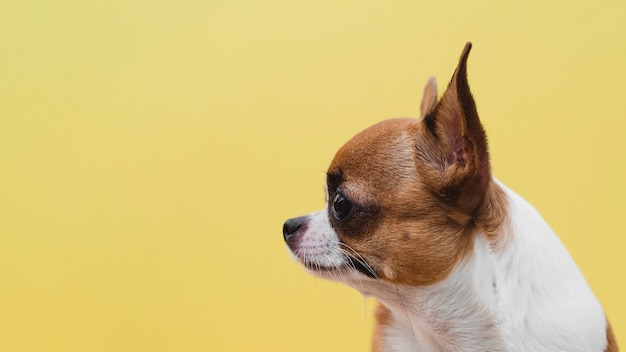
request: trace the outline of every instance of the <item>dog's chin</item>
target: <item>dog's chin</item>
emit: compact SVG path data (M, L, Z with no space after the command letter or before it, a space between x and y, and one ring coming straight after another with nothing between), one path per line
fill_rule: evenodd
M360 280L365 277L361 274L353 270L346 267L337 267L309 266L305 266L305 269L311 274L316 277L326 280L344 283L345 284L349 284L352 282Z
M351 281L354 279L361 281L366 278L373 279L377 279L377 274L368 264L363 261L352 258L347 258L346 262L341 265L331 267L309 262L305 263L302 263L307 270L312 274L321 278L337 281Z

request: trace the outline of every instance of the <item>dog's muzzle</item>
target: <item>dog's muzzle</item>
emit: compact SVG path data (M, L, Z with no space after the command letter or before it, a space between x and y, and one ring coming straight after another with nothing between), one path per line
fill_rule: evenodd
M349 252L343 251L342 261L341 265L336 265L328 266L318 263L303 261L304 265L311 270L316 271L331 271L343 268L351 269L357 271L370 278L377 278L377 274L369 264L361 257ZM309 216L302 216L296 218L288 219L283 226L283 237L286 244L294 254L299 252L300 243L309 226L311 220Z

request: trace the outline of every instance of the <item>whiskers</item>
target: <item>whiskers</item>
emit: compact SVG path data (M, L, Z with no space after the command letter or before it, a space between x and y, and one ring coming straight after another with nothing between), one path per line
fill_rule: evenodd
M351 268L362 273L371 278L378 279L378 276L374 269L371 266L358 252L348 245L342 242L338 242L340 248L344 255L348 258L347 265Z
M330 279L337 281L345 281L345 277L342 271L343 265L342 261L336 259L337 254L328 249L322 250L318 248L309 248L305 247L303 248L298 248L294 253L295 255L307 269L322 276L330 276Z
M319 275L326 276L336 281L347 282L349 278L347 274L351 272L355 273L355 277L362 283L362 275L375 279L379 279L377 273L365 259L358 252L348 245L342 242L337 242L332 245L323 248L317 247L305 247L297 248L294 252L295 255L307 269L311 270Z
M397 299L401 309L403 312L413 335L413 337L417 337L415 335L415 331L412 324L411 320L409 316L409 313L405 304L399 288L397 284L395 284L396 292Z

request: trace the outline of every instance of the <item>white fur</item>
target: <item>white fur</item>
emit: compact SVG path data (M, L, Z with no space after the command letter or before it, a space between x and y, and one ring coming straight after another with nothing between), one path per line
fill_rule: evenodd
M495 272L498 292L499 322L503 336L509 344L508 351L604 351L607 344L606 334L607 324L603 309L595 297L575 263L556 235L535 209L522 198L502 184L498 183L505 191L509 200L509 210L511 222L511 241L501 250L491 255Z
M383 343L387 351L507 351L498 323L499 309L493 284L494 271L490 263L490 250L488 242L481 237L477 237L474 246L474 253L471 258L456 267L447 279L434 285L423 287L395 286L381 282L369 282L358 288L365 295L374 297L391 310L393 323L386 331Z
M606 318L600 305L571 257L555 234L532 206L501 183L495 181L505 192L508 199L510 220L503 235L506 239L502 248L493 249L483 234L476 234L472 255L456 267L446 279L434 285L423 287L396 286L379 280L368 278L351 270L341 269L339 275L317 272L320 276L341 281L378 300L392 311L392 325L385 330L383 345L386 351L491 351L600 352L606 349ZM345 256L339 246L339 239L329 222L327 210L310 214L311 221L305 235L306 252L296 256L318 266L339 268L345 262Z
M339 243L339 238L329 222L327 207L322 210L308 215L308 228L299 245L297 252L293 254L304 263L308 263L314 267L319 267L336 268L341 266L344 260Z

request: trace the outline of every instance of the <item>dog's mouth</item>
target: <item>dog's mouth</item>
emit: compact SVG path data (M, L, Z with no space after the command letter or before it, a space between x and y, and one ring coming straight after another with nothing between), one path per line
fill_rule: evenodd
M346 261L343 265L337 266L325 266L310 262L303 263L306 268L314 272L323 273L329 273L338 272L343 270L356 271L364 275L369 278L374 279L379 278L375 271L364 259L356 258L350 256L346 256Z
M370 278L374 279L378 277L376 273L372 267L363 259L355 258L351 256L348 256L348 260L349 262L348 266L352 268Z

